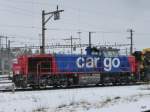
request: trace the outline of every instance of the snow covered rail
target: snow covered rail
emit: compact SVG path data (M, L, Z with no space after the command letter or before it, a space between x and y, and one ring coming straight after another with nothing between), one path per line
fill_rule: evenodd
M16 112L72 112L70 111L77 112L81 112L79 111L86 112L148 112L149 109L150 111L150 89L147 89L147 85L145 86L141 85L139 86L135 86L107 87L91 88L71 89L62 90L36 91L23 92L9 93L0 93L0 98L1 96L0 103L0 112L11 112L9 111Z
M3 90L14 90L14 86L15 87L12 81L12 76L10 75L0 75L0 91Z
M0 83L6 83L9 82L7 83L12 82L12 76L10 75L0 75Z
M16 88L14 87L16 86L12 85L9 87L5 89L0 89L0 92L18 92L33 91L41 91L52 90L56 90L71 89L80 89L84 88L82 89L87 88L93 88L108 87L117 87L118 86L119 87L124 86L128 86L143 85L148 83L143 82L145 83L139 82L141 83L131 84L117 85L110 85L112 84L108 85L94 85L82 86L78 86L64 87L52 87L40 88L32 89L31 87L27 88Z

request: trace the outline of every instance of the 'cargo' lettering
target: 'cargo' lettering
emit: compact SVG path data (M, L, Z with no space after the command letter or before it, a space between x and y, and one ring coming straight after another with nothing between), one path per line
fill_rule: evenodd
M91 57L83 58L84 57L79 57L76 62L77 67L80 68L85 68L83 67L92 68L97 67L97 62L98 64L99 58L97 57L93 57L95 58Z
M85 58L83 57L79 57L78 59L77 57L76 64L78 68L83 68L85 67L88 68L97 68L98 62L100 59L99 57L89 57ZM104 67L104 71L111 71L113 67L114 68L118 68L120 66L120 62L119 58L104 58L103 63Z
M118 68L120 65L120 60L117 58L111 59L113 58L105 58L104 61L104 70L107 71L111 71L113 66L113 68Z

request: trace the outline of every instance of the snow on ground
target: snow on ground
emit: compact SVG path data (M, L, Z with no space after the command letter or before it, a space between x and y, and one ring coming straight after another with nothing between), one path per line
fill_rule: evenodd
M150 110L150 89L147 89L147 86L123 86L121 87L108 87L77 89L56 90L40 91L25 92L7 93L0 93L0 112L142 112L146 110Z
M0 90L8 89L12 89L13 82L11 82L13 81L9 79L9 75L0 75Z

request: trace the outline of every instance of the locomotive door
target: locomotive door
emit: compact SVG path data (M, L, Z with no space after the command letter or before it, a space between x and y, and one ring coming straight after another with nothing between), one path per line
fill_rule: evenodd
M40 80L42 80L44 78L48 77L51 72L50 66L50 62L48 61L41 61L37 63L37 74L36 78L39 86L40 82Z
M47 74L50 74L51 70L50 71L51 65L51 57L49 56L47 57L29 57L28 62L28 70L29 78L31 81L31 83L35 84L39 83L39 81L40 79L45 77L49 75Z
M50 62L44 61L39 61L41 62L37 63L37 74L38 76L42 75L46 75L50 74L51 70L50 68L51 66Z

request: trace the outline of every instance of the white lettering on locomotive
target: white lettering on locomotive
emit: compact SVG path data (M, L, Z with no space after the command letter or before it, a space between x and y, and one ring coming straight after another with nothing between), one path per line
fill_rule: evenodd
M95 60L91 57L90 57L86 59L86 67L89 68L93 68L94 66L94 61L92 60Z
M86 67L87 68L97 68L98 61L101 59L98 57L89 57L85 58L83 57L79 57L78 59L77 57L76 64L78 68L82 68ZM106 71L111 71L113 67L114 68L118 68L120 66L120 62L119 58L112 58L114 59L110 58L104 58L103 63L105 72Z
M104 70L106 71L110 71L112 67L110 66L112 66L111 63L111 58L105 58L104 61Z
M113 68L118 68L120 66L120 62L119 58L112 58L114 59L110 58L105 58L104 61L104 70L107 71L111 71L113 66Z
M92 58L94 57L86 57L88 58L79 57L76 62L77 67L80 68L84 68L84 67L88 68L92 68L97 67L97 62L98 62L100 58L96 57Z
M82 62L84 62L84 58L83 57L79 57L76 62L77 67L79 68L83 68L84 67L84 63Z

